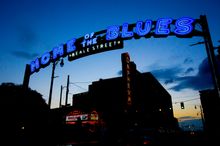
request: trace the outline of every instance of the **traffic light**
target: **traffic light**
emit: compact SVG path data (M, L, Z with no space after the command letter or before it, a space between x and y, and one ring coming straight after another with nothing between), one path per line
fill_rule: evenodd
M182 102L180 103L181 109L184 109L184 103Z

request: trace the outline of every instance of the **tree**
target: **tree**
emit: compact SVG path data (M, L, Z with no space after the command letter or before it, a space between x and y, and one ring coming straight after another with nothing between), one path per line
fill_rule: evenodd
M9 140L14 143L18 145L27 145L44 144L46 140L45 138L48 131L48 113L49 109L41 94L29 88L25 93L21 85L16 85L13 83L1 83L0 88L1 100L0 105L2 113L2 119L3 123L1 126L1 135L4 135L5 139Z

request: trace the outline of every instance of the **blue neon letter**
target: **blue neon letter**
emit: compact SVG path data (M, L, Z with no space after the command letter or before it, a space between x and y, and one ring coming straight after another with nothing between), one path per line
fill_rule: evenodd
M169 24L172 23L172 19L170 18L161 18L160 20L159 18L156 25L155 34L160 35L168 35L170 33Z
M54 50L52 51L53 55L53 59L54 61L58 59L58 57L62 57L64 54L64 52L63 45L61 45L52 49Z
M136 24L136 32L138 36L143 36L149 33L151 29L152 23L152 21L151 20L147 20L146 19L145 24L143 29L143 22L142 21L138 21Z
M107 28L106 36L106 40L113 40L117 38L118 38L119 34L119 26L111 26Z
M90 34L86 34L84 37L84 39L89 39L90 38Z
M194 19L188 17L185 17L178 19L175 24L176 28L174 31L175 34L180 35L185 35L191 33L193 29L192 23L194 22Z
M34 62L33 60L30 64L30 69L31 73L32 73L39 69L40 65L39 63L39 59L37 57Z
M41 64L44 65L48 64L50 61L50 54L51 53L47 52L43 54L41 58Z
M133 37L133 33L131 30L129 33L128 28L128 23L124 23L122 26L122 38L128 38Z
M71 38L71 40L67 42L67 54L68 54L76 50L75 44L74 44L76 40L74 37L72 40Z

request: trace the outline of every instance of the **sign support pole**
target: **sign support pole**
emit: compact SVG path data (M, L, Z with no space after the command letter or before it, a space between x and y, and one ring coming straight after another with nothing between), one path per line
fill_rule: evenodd
M26 64L25 72L23 82L23 88L26 93L27 90L29 85L30 75L30 65L28 64Z
M220 87L219 89L220 83L218 69L218 68L214 52L214 48L212 42L211 37L208 26L207 20L205 15L204 15L200 16L200 18L202 27L203 35L206 48L208 58L210 65L213 78L214 82L214 86L217 92L218 96L219 99L220 97Z

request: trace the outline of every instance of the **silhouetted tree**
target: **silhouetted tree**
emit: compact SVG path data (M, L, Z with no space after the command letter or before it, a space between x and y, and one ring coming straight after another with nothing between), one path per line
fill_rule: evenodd
M0 104L2 114L2 118L3 124L1 124L1 136L2 134L9 145L13 143L17 145L42 145L48 142L48 135L47 137L48 131L48 115L49 109L43 98L41 94L36 91L30 89L24 91L21 85L16 85L13 83L2 83L0 86L1 101Z

